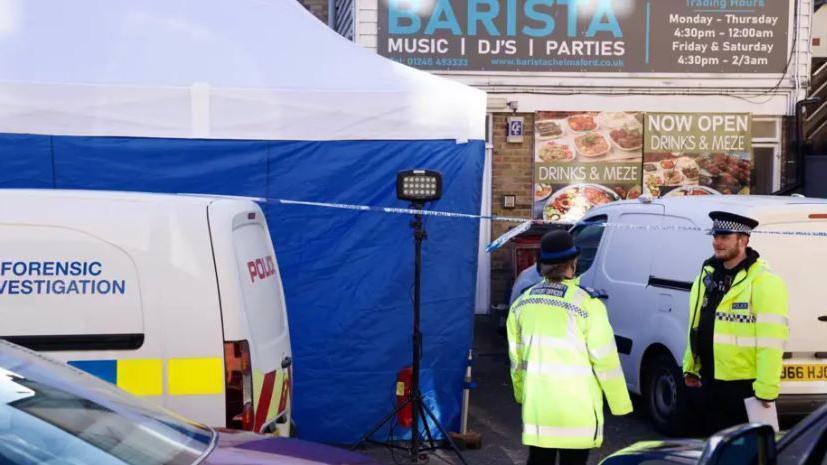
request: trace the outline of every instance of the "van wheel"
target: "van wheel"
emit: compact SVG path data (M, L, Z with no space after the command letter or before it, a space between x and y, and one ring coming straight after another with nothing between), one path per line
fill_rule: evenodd
M669 436L679 436L685 434L687 430L688 408L688 398L681 371L671 356L664 353L657 353L648 362L645 370L644 389L644 398L650 417L658 431Z

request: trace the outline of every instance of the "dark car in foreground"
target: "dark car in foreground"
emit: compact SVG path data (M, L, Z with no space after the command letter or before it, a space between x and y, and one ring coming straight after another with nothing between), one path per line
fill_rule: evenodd
M81 371L46 358L41 355L0 340L0 465L255 465L311 465L320 464L343 465L377 465L373 459L336 448L294 439L223 430L218 431L182 418L132 395Z
M640 442L614 453L602 461L600 465L802 465L827 465L827 403L811 414L787 432L777 438L770 426L755 424L746 424L733 427L715 434L706 441L690 439Z

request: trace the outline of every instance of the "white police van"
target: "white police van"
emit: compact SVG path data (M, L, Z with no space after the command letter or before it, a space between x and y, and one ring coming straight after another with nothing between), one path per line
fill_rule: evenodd
M45 353L204 424L287 434L290 422L291 350L281 280L263 211L253 201L216 197L60 190L0 190L0 312L4 317L0 337Z
M709 211L724 210L757 219L760 223L749 243L787 283L790 297L789 308L790 338L786 345L779 411L783 414L803 414L811 412L827 399L827 290L823 268L827 260L827 237L817 235L827 233L827 200L783 197L739 196L692 196L617 202L593 209L571 230L581 251L578 269L582 285L604 290L609 297L605 300L627 382L631 392L642 394L656 428L667 434L684 433L690 413L687 409L687 391L684 387L681 366L687 338L689 290L704 261L712 255L711 237L700 231L711 227ZM795 235L765 233L788 231L804 233Z

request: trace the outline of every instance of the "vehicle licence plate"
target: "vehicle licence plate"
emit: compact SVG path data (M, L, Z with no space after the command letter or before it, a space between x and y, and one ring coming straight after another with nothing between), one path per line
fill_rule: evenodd
M792 364L782 366L781 381L827 381L827 364Z

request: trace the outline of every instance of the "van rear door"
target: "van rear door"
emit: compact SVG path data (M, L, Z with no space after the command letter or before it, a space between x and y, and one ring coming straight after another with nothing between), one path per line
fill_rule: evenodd
M819 236L767 234L752 234L750 243L767 261L772 272L783 278L788 287L789 299L789 337L784 350L792 356L785 360L782 375L782 393L789 394L819 393L827 392L827 340L824 336L827 326L827 288L824 284L822 265L827 262L827 238ZM827 221L820 219L811 219L806 212L798 215L800 219L790 219L762 222L757 231L785 231L821 233L827 232Z
M289 432L291 354L288 324L279 268L264 216L259 207L251 202L232 200L220 200L210 204L209 213L221 298L225 341L247 341L252 365L254 417L254 431L271 430L274 426L274 421L278 419L278 432L283 435Z

